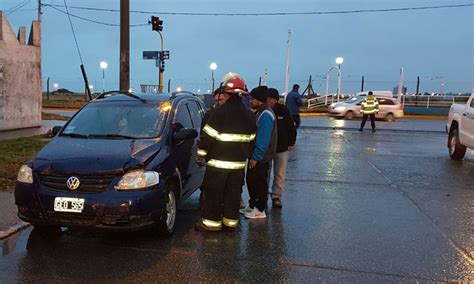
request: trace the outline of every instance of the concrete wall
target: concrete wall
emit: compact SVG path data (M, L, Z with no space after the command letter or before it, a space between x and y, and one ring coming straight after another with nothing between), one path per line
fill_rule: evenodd
M41 76L41 44L40 21L33 21L28 40L26 42L26 31L25 27L20 27L17 36L12 29L3 11L0 11L0 131L6 130L41 126L42 83Z

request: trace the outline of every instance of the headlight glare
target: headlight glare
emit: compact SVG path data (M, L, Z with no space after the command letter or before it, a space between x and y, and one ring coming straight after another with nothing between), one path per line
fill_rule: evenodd
M145 188L150 187L159 183L159 173L152 171L136 170L127 173L123 176L115 187L115 189L120 190L128 190L141 189Z
M31 184L33 183L33 177L32 170L29 166L25 165L22 165L18 173L17 177L17 181L24 183Z

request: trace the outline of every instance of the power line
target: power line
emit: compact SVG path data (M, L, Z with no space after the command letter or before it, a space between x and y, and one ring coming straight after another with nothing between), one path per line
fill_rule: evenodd
M79 47L75 33L75 32L70 15L68 11L68 7L66 3L66 0L64 0L64 2L68 16L69 21L73 35L75 42L76 46L79 56L81 63L82 65L83 63L82 57Z
M31 0L27 0L25 1L24 1L7 10L5 13L7 14L5 15L10 15L18 11L25 6L29 4Z
M474 2L470 4L457 4L445 5L431 6L409 7L396 8L376 9L363 9L339 11L320 11L298 12L280 12L258 13L209 13L187 12L175 12L153 11L147 11L131 10L130 13L151 14L171 15L186 16L284 16L307 15L319 15L342 14L370 13L385 12L407 11L452 8L470 7L474 6ZM88 7L74 6L70 6L71 9L110 12L121 12L117 9L111 9ZM43 4L43 6L58 7L65 7L60 5Z

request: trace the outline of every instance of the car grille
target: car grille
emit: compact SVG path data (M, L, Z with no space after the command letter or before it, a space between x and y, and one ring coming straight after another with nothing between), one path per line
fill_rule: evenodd
M115 177L115 175L61 175L46 173L39 173L39 177L42 184L50 188L63 191L70 191L66 184L68 178L72 176L76 176L80 179L80 184L79 188L74 191L83 192L103 192L107 190L107 188Z
M49 220L53 222L65 225L77 225L84 226L93 225L95 220L95 216L89 216L79 215L72 213L57 212L51 211L47 211L46 214Z

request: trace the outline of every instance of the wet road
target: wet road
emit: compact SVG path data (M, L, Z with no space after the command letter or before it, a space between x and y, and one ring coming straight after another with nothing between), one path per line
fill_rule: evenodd
M452 162L447 155L446 135L442 133L383 131L374 133L345 130L324 130L306 127L299 131L296 150L290 156L283 210L269 208L267 220L242 220L239 230L234 233L203 233L194 231L193 226L199 216L197 194L193 196L181 206L177 219L177 231L171 238L161 237L150 231L127 234L108 234L86 233L66 230L57 241L47 241L30 228L4 241L0 265L0 282L69 282L73 281L174 282L305 282L405 282L428 281L474 281L474 153L470 150L463 162Z

